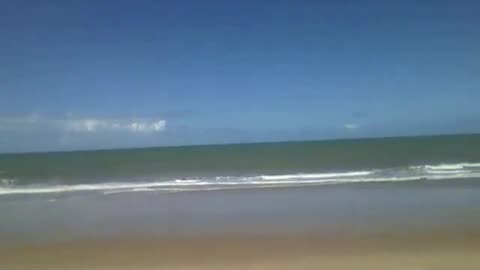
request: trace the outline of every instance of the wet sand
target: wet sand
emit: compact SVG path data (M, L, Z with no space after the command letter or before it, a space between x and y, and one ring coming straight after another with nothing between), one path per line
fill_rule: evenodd
M121 269L346 269L476 269L480 266L480 186L474 181L423 182L388 184L369 184L254 190L220 191L164 194L149 193L106 195L76 195L65 198L39 197L32 199L3 199L0 203L0 269Z

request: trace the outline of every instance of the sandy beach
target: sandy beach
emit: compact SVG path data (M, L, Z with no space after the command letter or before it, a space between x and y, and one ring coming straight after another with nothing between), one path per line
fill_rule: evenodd
M440 182L419 182L388 184L379 183L310 187L175 193L161 194L155 193L71 196L57 201L49 197L22 199L4 199L0 207L3 217L0 223L0 269L136 269L411 269L473 269L480 265L480 245L479 184L475 181L452 180Z
M3 269L106 269L135 270L146 269L414 269L474 269L480 265L480 240L480 235L473 233L444 233L420 235L371 236L367 238L349 238L334 236L295 235L273 238L252 237L236 238L224 238L155 239L84 241L44 245L0 247L0 261Z

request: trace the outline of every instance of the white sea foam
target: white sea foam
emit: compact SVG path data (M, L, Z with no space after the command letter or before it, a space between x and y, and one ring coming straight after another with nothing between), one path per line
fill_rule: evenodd
M155 191L158 189L150 188L129 188L131 189L127 189L113 190L105 191L102 193L106 195L110 194L113 194L129 192L142 192L151 191Z
M330 178L349 177L360 176L364 176L372 174L375 171L359 171L355 172L335 173L327 173L305 174L300 174L278 175L262 175L261 178L265 180L273 180L294 179L311 179Z
M179 183L175 181L155 182L133 183L107 183L91 184L69 185L54 185L36 186L32 185L30 186L0 187L0 195L9 194L31 194L50 193L69 192L92 191L118 190L129 189L135 189L139 190L142 189L163 187L182 186L187 186L208 185L212 183L203 181L191 180L196 182L186 183Z
M198 180L194 179L189 179L181 180L183 179L179 179L174 181L177 183L181 184L185 184L196 183L198 182Z
M431 174L463 174L471 172L472 171L466 170L427 170L425 171Z
M17 179L9 178L1 178L0 181L0 185L6 186L10 186L15 184L16 180Z
M463 166L467 168L473 168L471 167L476 168L478 168L476 167L480 168L480 163L463 163Z
M316 185L370 182L390 182L424 180L458 179L465 178L480 178L480 163L459 163L457 164L447 164L414 166L407 168L395 168L359 171L343 172L306 173L275 175L231 176L203 177L195 178L164 180L160 181L156 180L149 182L111 182L88 184L66 185L18 185L16 179L0 179L0 195L17 194L32 194L78 192L101 192L105 194L112 194L130 192L150 192L154 191L173 192L244 188L276 187L289 186Z
M423 166L427 169L434 170L460 170L466 168L473 168L480 167L480 163L459 163L455 164L447 164L433 165L429 165Z

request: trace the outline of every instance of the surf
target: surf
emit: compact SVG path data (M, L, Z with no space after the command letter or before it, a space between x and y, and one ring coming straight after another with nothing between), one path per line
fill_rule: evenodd
M163 192L202 191L224 189L247 188L275 187L317 185L378 182L392 182L429 180L480 178L480 163L468 163L464 163L411 166L407 168L395 168L352 171L336 171L288 174L263 174L243 176L232 176L198 177L175 179L153 179L149 181L101 182L88 184L58 185L51 184L19 185L17 180L13 178L6 178L0 179L0 195L37 194L83 192L100 192L104 194L110 194L130 192L150 192L154 191Z

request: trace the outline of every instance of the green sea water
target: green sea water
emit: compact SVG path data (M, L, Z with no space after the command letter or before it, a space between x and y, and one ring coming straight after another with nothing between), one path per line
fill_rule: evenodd
M200 177L274 175L305 173L361 171L394 168L403 168L407 166L470 163L480 162L480 135L456 135L452 136L410 137L370 139L318 141L267 143L197 146L167 147L136 149L40 153L0 154L0 177L6 186L8 179L16 185L39 184L43 183L72 185L80 183L154 181Z

